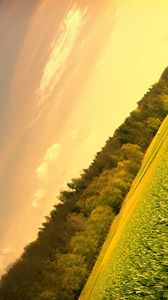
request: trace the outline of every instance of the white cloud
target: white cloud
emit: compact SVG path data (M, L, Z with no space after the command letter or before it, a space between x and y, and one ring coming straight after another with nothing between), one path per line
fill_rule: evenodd
M81 30L81 28L84 22L84 17L87 10L82 11L74 5L69 11L65 17L62 23L56 36L53 40L51 44L51 50L49 58L45 66L43 71L43 75L40 84L40 86L36 93L36 100L37 106L41 106L52 93L55 87L60 80L65 70L69 57Z
M37 208L38 206L37 200L36 202L35 200L33 201L31 206L34 208Z
M28 129L33 127L35 123L36 124L37 123L43 114L46 110L47 109L47 105L43 107L42 108L37 114L34 119L31 120L27 128L28 128Z
M36 172L36 174L37 178L41 180L45 179L48 175L48 164L44 161L37 167Z
M72 5L74 6L69 10L65 16L55 37L54 37L50 47L50 52L48 60L45 65L43 71L42 77L40 82L39 87L36 91L35 96L35 101L37 106L37 110L35 115L28 125L27 129L31 129L39 120L47 108L47 99L51 99L51 96L54 91L54 89L61 79L66 69L67 64L72 51L74 47L80 33L83 25L85 24L85 16L87 12L87 9L83 10L79 9L76 5ZM76 66L74 72L71 76L75 76L76 72L78 72L78 66Z
M34 199L32 203L32 207L35 208L37 208L39 205L41 200L43 200L46 195L46 191L43 189L39 189L35 192L34 197Z
M39 190L38 189L34 195L37 200L39 200L43 199L46 193L44 190L40 189Z
M49 174L49 170L53 164L54 164L58 157L60 153L61 149L61 145L59 143L55 143L57 144L54 144L50 147L47 150L44 156L43 160L39 166L37 167L36 172L36 177L41 181L46 181L44 180L48 179Z
M45 156L44 157L44 161L49 164L49 163L53 163L58 157L60 153L61 147L62 146L58 143L56 144L54 144L49 148L48 149L46 152Z
M57 144L54 144L46 150L46 152L40 165L37 167L35 172L39 187L38 187L33 196L33 201L31 205L34 208L38 208L40 204L41 201L46 197L47 193L46 188L46 183L48 186L49 181L52 179L53 173L53 168L55 167L55 163L60 153L61 149L61 145L59 143L55 143Z

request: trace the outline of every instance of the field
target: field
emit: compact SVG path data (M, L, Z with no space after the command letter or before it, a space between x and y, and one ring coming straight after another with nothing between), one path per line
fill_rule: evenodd
M124 202L121 210L110 228L109 233L93 270L79 300L104 300L141 299L154 300L163 299L168 299L168 286L167 282L168 274L168 205L168 116L164 121L147 151L143 161L141 169L133 182L132 187Z

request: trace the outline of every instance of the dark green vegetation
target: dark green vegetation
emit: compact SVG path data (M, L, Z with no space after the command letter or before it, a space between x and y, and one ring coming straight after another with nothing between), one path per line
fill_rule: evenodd
M162 124L162 125L147 151L141 169L136 177L119 213L109 232L98 259L83 291L79 300L108 300L113 299L117 300L128 299L156 299L168 299L168 283L167 281L168 275L168 212L167 201L168 203L168 116Z
M36 241L27 246L21 258L12 265L3 277L0 284L0 300L66 300L77 299L91 271L103 244L110 226L115 216L120 210L122 202L127 194L136 175L139 170L144 153L158 129L161 123L166 116L168 111L168 69L166 69L158 83L152 87L138 104L137 108L114 133L114 136L109 138L101 152L97 153L95 159L88 169L83 170L83 173L80 178L72 180L68 185L69 189L61 193L60 197L61 203L55 207L40 230Z

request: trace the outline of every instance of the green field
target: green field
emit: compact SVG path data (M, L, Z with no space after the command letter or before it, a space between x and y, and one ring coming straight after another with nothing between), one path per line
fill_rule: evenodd
M142 166L132 185L132 187L125 200L119 215L115 218L97 261L89 279L79 299L81 300L140 299L168 299L168 210L167 206L168 202L168 116L164 121L147 151L143 161Z

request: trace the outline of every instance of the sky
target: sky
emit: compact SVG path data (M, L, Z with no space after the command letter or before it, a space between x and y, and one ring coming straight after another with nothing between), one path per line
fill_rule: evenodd
M107 0L103 1L75 0L1 0L0 6L0 145L0 273L22 253L24 247L36 238L40 225L56 203L60 191L66 189L66 185L71 179L79 176L84 168L87 168L94 158L96 153L101 150L108 138L136 106L151 85L157 81L168 63L168 0Z

